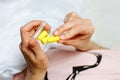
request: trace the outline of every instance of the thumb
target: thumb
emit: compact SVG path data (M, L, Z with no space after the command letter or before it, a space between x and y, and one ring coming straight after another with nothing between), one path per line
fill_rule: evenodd
M30 39L28 45L29 43L29 48L31 49L35 56L37 56L41 54L43 52L42 49L41 49L39 44L37 40L35 39Z

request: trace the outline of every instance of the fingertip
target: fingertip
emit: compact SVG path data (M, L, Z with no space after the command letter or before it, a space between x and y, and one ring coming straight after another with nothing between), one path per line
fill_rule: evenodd
M59 31L57 30L56 30L52 33L55 35L59 35Z
M42 20L33 20L29 22L23 26L24 28L26 31L31 31L29 30L33 29L33 27L37 26L38 27L41 23L42 22L44 21ZM26 27L24 27L24 26L25 26Z
M46 23L45 26L46 31L47 30L51 30L51 26L50 25Z

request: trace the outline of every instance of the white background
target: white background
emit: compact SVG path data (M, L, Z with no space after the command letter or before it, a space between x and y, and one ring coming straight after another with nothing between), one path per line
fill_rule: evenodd
M90 18L91 20L92 18L92 21L96 29L95 33L93 37L93 40L107 47L112 48L120 48L120 0L86 0L85 6L86 12L85 11L85 16Z

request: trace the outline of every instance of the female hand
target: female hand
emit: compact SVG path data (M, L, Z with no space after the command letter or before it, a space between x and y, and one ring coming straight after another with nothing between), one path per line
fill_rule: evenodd
M94 46L92 44L94 43L90 40L91 38L91 37L94 32L94 28L90 20L88 19L84 19L82 18L77 14L73 12L72 12L68 14L67 14L64 20L64 24L55 30L53 34L55 35L59 35L61 40L58 42L66 45L71 45L75 47L76 49L84 51L92 49Z
M22 41L20 45L20 48L25 58L27 65L27 71L26 75L25 80L44 80L44 76L45 76L48 65L48 60L45 54L41 49L39 44L37 40L32 38L35 32L41 23L43 21L34 20L36 21L32 21L22 27L21 27L20 31L21 33L21 37ZM50 30L50 26L46 24L45 26L46 30Z

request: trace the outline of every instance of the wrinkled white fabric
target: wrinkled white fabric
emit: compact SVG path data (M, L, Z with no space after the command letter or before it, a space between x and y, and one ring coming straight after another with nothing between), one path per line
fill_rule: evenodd
M20 37L20 33L19 28L24 24L32 20L44 20L49 24L53 27L51 28L54 29L63 23L64 16L69 12L74 11L80 14L80 16L82 12L82 8L83 6L84 0L74 0L76 1L70 0L0 0L0 80L11 80L13 75L19 72L26 67L26 63L19 49L19 44L21 40Z

